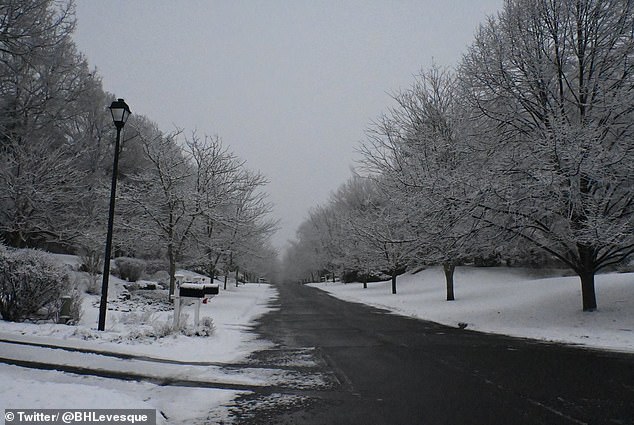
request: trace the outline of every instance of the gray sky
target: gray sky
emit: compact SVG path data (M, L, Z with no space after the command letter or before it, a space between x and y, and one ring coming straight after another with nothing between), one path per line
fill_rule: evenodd
M230 149L247 162L249 168L259 170L269 178L268 192L282 227L274 239L275 246L282 248L312 207L327 200L329 194L348 178L356 156L354 151L370 122L390 105L390 94L411 84L414 74L434 63L454 67L472 39L478 24L501 7L504 0L266 0L181 1L149 0L76 0L78 25L74 41L103 78L104 89L126 100L133 112L145 115L167 132L177 127L202 134L219 135Z

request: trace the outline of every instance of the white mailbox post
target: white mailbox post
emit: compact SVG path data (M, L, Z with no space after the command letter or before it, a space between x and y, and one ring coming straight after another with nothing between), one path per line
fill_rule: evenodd
M180 274L175 274L175 289L172 298L174 302L174 307L173 328L177 330L179 323L181 306L180 305L180 298L179 289L184 280L184 275Z
M180 323L181 303L181 298L191 298L195 299L195 309L194 324L197 328L199 324L201 300L213 297L219 293L219 284L208 284L195 282L186 282L183 275L176 275L176 283L174 297L174 319L173 324L174 328L178 328Z

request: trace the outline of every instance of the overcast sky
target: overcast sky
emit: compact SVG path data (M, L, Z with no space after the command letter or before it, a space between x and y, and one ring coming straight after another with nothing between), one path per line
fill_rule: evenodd
M411 85L414 75L434 62L444 66L455 66L470 42L479 23L502 7L503 0L326 0L228 0L220 1L172 0L76 0L78 25L74 40L102 77L105 90L125 99L133 113L146 115L167 133L177 127L203 134L218 135L229 148L247 162L249 168L261 171L271 181L266 190L275 206L274 215L281 220L281 229L273 240L276 246L282 248L312 207L327 201L329 194L349 177L356 157L355 150L371 121L390 105L390 94Z

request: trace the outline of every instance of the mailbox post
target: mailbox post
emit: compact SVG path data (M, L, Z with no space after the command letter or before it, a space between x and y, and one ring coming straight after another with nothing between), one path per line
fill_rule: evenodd
M172 296L174 303L174 307L173 328L176 329L179 327L180 309L180 296L179 291L181 283L184 281L184 276L179 274L175 275L175 290Z
M196 303L194 322L195 327L199 325L200 309L201 299L208 297L213 297L219 293L219 286L216 284L210 284L188 283L190 282L181 283L181 279L177 279L174 297L175 306L174 315L174 327L177 328L179 323L181 308L180 302L182 298L194 298Z

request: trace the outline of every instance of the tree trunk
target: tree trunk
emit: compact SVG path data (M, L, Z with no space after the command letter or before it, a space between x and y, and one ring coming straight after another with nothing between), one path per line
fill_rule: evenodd
M207 268L208 266L208 270L207 271L213 284L215 277L215 266L213 262L212 252L210 251L209 250L208 256L208 260L209 262Z
M229 272L225 271L224 282L224 290L228 289L227 288L228 273Z
M454 293L454 278L455 264L451 262L444 262L443 266L446 282L447 297L447 301L451 301L455 300Z
M170 279L169 292L170 298L174 294L175 290L175 275L176 269L175 258L172 245L170 243L168 246L168 251L169 269Z
M23 239L22 235L20 231L16 231L10 238L11 239L10 244L10 246L20 249L20 248L24 248Z
M236 267L235 273L235 277L236 287L238 287L238 280L239 272L239 268Z
M583 311L595 311L597 306L594 280L595 272L594 264L595 258L595 252L592 247L584 245L578 245L578 250L581 262L581 268L577 272L581 280L582 298Z
M392 272L392 294L396 294L397 293L396 286L397 272L395 268Z
M588 311L588 312L596 310L597 306L595 288L594 282L595 278L594 272L590 271L591 272L583 272L578 275L580 275L582 291L582 297L583 311Z
M363 275L363 288L366 289L367 289L367 285L368 277L367 273Z

